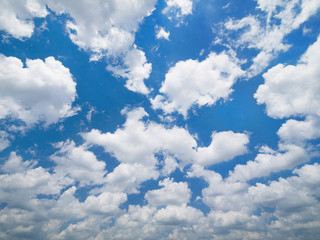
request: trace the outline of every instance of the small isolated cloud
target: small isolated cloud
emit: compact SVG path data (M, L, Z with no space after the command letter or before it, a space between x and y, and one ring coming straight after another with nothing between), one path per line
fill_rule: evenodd
M170 32L168 31L164 31L166 30L162 27L158 27L160 28L156 29L156 38L158 39L162 39L169 40Z
M181 114L186 118L188 114L188 110L193 106L201 107L206 105L211 106L221 99L227 100L232 91L232 87L238 78L244 75L244 72L233 59L224 52L220 53L221 54L212 53L204 60L200 62L197 60L190 59L186 61L181 61L169 70L165 77L165 81L163 82L158 95L153 99L151 99L152 107L155 109L162 109L167 114L177 112Z
M56 60L52 57L48 57L44 61L40 59L32 60L26 60L26 67L24 67L20 59L13 57L0 56L0 120L8 117L24 121L28 126L42 120L47 124L55 123L61 119L75 114L76 109L72 108L72 104L76 96L76 84L68 68L64 67L61 62Z

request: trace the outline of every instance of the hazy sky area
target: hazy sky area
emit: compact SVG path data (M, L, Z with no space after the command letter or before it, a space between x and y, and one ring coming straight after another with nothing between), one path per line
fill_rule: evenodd
M255 239L318 240L320 233L320 0L66 0L0 0L0 239L17 240L103 240L107 239L136 240L198 240L251 240Z

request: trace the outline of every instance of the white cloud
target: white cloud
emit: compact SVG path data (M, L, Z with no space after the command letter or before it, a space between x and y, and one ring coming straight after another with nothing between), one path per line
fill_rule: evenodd
M192 0L166 0L167 7L166 5L166 7L163 11L164 14L167 14L171 12L175 13L177 17L185 16L191 14L192 14L192 10L193 4Z
M266 109L268 116L275 118L282 118L286 117L313 114L320 116L320 112L319 108L320 104L320 99L319 95L320 87L320 83L318 80L320 77L320 71L318 64L320 61L320 36L318 40L312 45L308 49L304 55L303 54L297 65L290 65L286 66L280 64L268 70L263 76L265 80L264 84L260 85L254 96L257 100L258 104L266 104Z
M149 205L154 206L160 206L171 205L180 206L184 205L188 203L191 196L191 192L186 182L173 182L173 179L167 178L159 182L159 186L162 186L162 188L154 190L151 190L146 193L145 197L148 201Z
M10 137L8 133L6 131L0 130L0 152L5 149L9 146L10 146L11 142L10 144L9 137Z
M14 1L8 0L4 0L0 2L0 30L4 30L13 37L21 39L25 37L31 37L34 31L34 25L33 18L41 18L45 17L48 13L44 4L36 0L20 0Z
M161 224L170 225L178 225L197 222L199 219L203 217L203 213L199 210L195 208L188 206L179 206L169 205L166 207L161 209L156 213L154 217L157 222Z
M163 27L159 27L161 28L156 29L156 38L159 39L164 38L162 39L169 40L170 32L165 30Z
M232 91L232 87L236 80L244 74L240 67L235 63L236 61L223 52L220 54L211 53L206 59L200 62L197 60L180 61L173 67L168 72L160 90L161 95L157 95L154 99L151 99L152 105L154 109L162 109L167 114L177 111L185 117L187 117L188 111L192 106L196 105L200 107L207 105L209 106L213 105L220 99L227 100Z
M156 0L112 0L107 2L98 0L90 1L67 1L45 0L49 8L58 14L67 13L73 19L67 22L66 26L71 40L82 49L91 51L91 60L96 61L107 55L108 61L108 65L107 69L116 75L127 79L126 86L129 90L145 94L149 94L149 89L144 85L144 80L148 78L152 68L150 63L148 63L144 52L138 49L134 46L135 38L135 34L138 30L139 26L143 19L151 14L155 8Z
M102 184L104 181L104 176L106 173L105 169L106 165L103 161L98 161L95 155L91 152L87 150L82 146L76 147L73 141L67 140L69 141L58 143L55 147L60 149L54 154L49 158L52 160L58 165L53 168L56 174L63 177L65 176L69 176L75 180L79 181L81 186L98 184Z
M244 133L235 133L231 131L213 133L212 138L212 143L207 147L197 147L197 143L195 139L186 129L176 126L168 128L164 125L150 121L145 122L141 119L147 115L143 108L137 108L130 111L126 109L121 112L127 115L127 119L123 126L118 128L114 133L102 133L98 130L94 129L90 132L81 134L87 143L99 145L104 147L105 151L110 153L122 163L138 163L152 168L159 162L155 155L161 153L164 157L164 172L168 173L174 170L173 166L177 166L175 161L166 160L174 158L180 160L181 167L194 162L208 166L223 161L227 161L232 159L247 152L248 135ZM230 142L233 143L231 147Z
M221 175L212 171L204 169L198 166L194 166L189 173L189 177L203 177L210 185L202 191L203 197L203 201L212 209L204 220L199 220L197 225L194 225L193 230L196 230L195 235L200 234L205 238L230 239L239 239L239 236L251 239L276 239L283 238L289 234L295 238L302 238L306 236L311 239L317 239L312 237L312 233L317 233L320 222L319 215L319 173L320 169L318 164L306 165L299 169L296 169L292 172L298 176L284 178L265 184L258 183L254 186L250 186L244 182L230 182L226 179L222 179ZM186 231L184 235L182 229L177 229L182 236L190 236L193 231ZM209 230L214 228L214 232Z
M1 168L2 170L3 171L7 173L22 173L29 169L31 169L38 163L35 161L22 161L22 157L16 154L16 152L11 152L9 158L4 164Z
M175 157L190 163L192 160L193 147L196 147L196 142L192 136L183 128L178 127L168 128L160 124L153 122L144 123L141 119L147 115L143 108L137 108L131 111L123 110L122 113L127 115L127 119L123 126L119 128L113 133L102 133L95 129L88 133L84 133L83 136L88 143L103 146L106 152L112 153L121 163L138 163L148 167L154 167L157 162L155 155L155 153L162 152L167 152L172 153Z
M94 0L89 2L84 0L79 1L45 0L11 1L5 0L0 3L0 28L6 31L14 37L18 38L27 37L31 37L34 29L33 17L44 17L48 14L46 6L52 11L57 14L67 14L72 18L65 24L70 38L74 44L78 45L82 49L89 51L91 54L91 60L95 61L107 56L109 65L108 70L112 71L114 74L128 79L126 86L131 91L147 94L149 91L144 84L143 80L149 77L151 70L151 64L147 62L144 52L134 47L135 35L143 19L151 14L155 8L156 0L116 0L106 1ZM123 66L118 64L115 68L113 62L115 59L119 62L124 61Z
M92 196L92 195L87 198L84 203L85 210L89 212L89 214L99 214L110 215L114 214L121 209L117 208L119 207L119 205L127 200L127 195L124 193L114 193L104 192L97 196Z
M287 143L291 143L300 144L304 142L306 140L315 139L320 137L320 117L314 116L307 116L305 120L304 121L300 121L291 119L286 121L280 128L277 133L281 140Z
M39 59L26 61L26 67L23 67L23 63L17 58L13 57L6 57L0 54L0 118L12 117L22 120L28 125L34 124L39 121L43 121L47 124L55 123L62 118L74 115L76 110L71 106L76 96L76 84L68 68L64 67L61 62L57 61L52 57L48 57L43 61Z
M11 207L15 207L24 209L29 208L33 205L32 199L34 199L38 194L51 195L59 195L61 190L66 186L73 182L70 178L66 177L64 178L53 175L48 172L48 170L41 167L35 167L37 163L36 161L23 161L21 157L14 152L12 152L8 160L4 164L1 169L5 173L0 175L0 180L1 184L0 191L0 202L6 203Z
M248 70L248 76L250 77L260 73L270 62L280 51L286 51L290 48L289 44L284 43L284 37L296 29L297 29L306 21L317 12L320 7L320 4L318 0L306 0L300 1L296 0L292 1L284 0L280 0L266 1L258 0L258 8L266 14L258 17L252 16L248 16L238 20L230 20L225 24L226 30L238 31L236 30L244 29L244 31L240 31L240 35L235 40L228 38L229 43L231 42L235 47L242 46L259 50L258 55L253 59L253 63Z
M267 176L271 173L276 172L283 170L292 169L300 164L309 161L310 157L304 148L299 146L291 145L279 144L279 151L275 151L267 147L264 147L260 149L261 152L257 155L254 161L249 161L244 165L237 165L234 170L229 176L229 180L233 181L237 180L244 181L265 176Z
M249 142L249 138L247 134L239 133L235 133L231 131L226 131L224 132L215 132L211 135L212 140L211 144L207 147L199 147L197 151L195 162L201 165L206 166L212 165L223 161L227 161L232 159L237 156L245 154L248 151L246 146Z
M46 3L51 10L58 14L66 13L70 15L72 20L68 22L66 26L69 31L69 35L72 41L80 47L87 50L90 50L97 54L108 54L117 56L122 53L126 53L133 45L136 31L143 18L150 15L154 9L156 1L154 0L135 0L131 1L127 0L113 0L105 2L106 1L94 0L89 2L85 1L69 1L45 0Z
M152 64L147 62L144 52L140 50L135 47L129 51L127 53L124 58L124 66L118 66L108 65L107 70L111 71L116 76L126 78L128 79L125 86L128 89L134 92L142 93L147 95L150 90L145 86L144 80L148 78L152 70Z
M156 170L151 167L147 167L141 164L136 163L130 164L126 163L122 163L106 176L105 185L101 188L94 191L100 192L103 191L121 192L132 193L139 193L138 189L141 183L147 180L152 179L158 179L159 174Z

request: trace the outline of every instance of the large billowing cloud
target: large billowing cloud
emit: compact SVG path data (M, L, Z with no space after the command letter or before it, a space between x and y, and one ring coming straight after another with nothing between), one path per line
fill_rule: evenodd
M83 136L87 143L103 146L106 152L110 153L122 163L139 163L149 167L153 167L158 163L157 154L162 154L165 158L172 157L179 161L184 166L193 162L199 162L199 164L207 166L224 161L230 160L237 156L247 152L246 145L250 142L246 133L235 133L231 131L212 133L212 143L207 147L198 147L195 138L186 129L176 126L169 129L164 125L153 122L145 122L141 119L147 115L143 108L137 108L130 111L124 108L123 113L127 115L127 119L122 128L118 128L114 133L102 133L95 129L88 133L84 133ZM174 164L176 162L166 161L164 163ZM233 146L228 147L231 141Z
M232 91L232 87L238 78L244 75L244 73L238 65L235 59L230 58L226 53L222 52L221 54L211 53L204 61L193 60L181 61L169 70L160 89L160 94L153 99L151 99L152 105L154 109L162 109L167 114L171 113L175 111L187 117L188 111L192 106L196 106L201 107L207 105L213 105L220 100L227 100Z
M255 95L258 104L266 104L266 111L269 116L275 118L281 118L293 116L304 116L310 114L320 116L320 98L319 94L320 88L320 71L319 67L320 55L320 37L313 45L311 45L296 65L290 65L286 66L280 64L268 70L263 76L265 80L264 84L260 85Z
M56 123L59 119L73 115L75 111L72 104L76 96L76 84L68 68L64 67L60 61L56 60L52 57L48 57L43 61L39 59L33 60L26 60L25 67L19 58L11 57L7 57L0 54L0 118L10 118L22 120L28 125L41 121L47 124Z

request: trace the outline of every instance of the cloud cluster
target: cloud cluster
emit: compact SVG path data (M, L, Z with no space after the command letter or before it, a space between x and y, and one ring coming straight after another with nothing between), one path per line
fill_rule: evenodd
M155 0L136 0L132 1L124 0L114 0L106 2L101 0L87 1L71 1L35 0L20 0L15 2L9 1L2 1L0 7L0 29L4 30L14 37L18 38L27 37L31 37L35 27L32 19L36 17L43 18L48 14L47 7L57 15L66 14L71 18L66 23L66 28L69 36L73 43L77 45L82 49L91 53L91 60L96 61L104 57L110 58L108 70L112 71L115 75L128 79L126 86L131 91L147 94L149 91L143 81L149 77L151 70L151 64L147 62L144 52L137 50L134 45L136 33L142 20L153 12L156 2ZM114 61L118 62L116 68L113 63ZM123 65L119 64L123 61Z
M320 7L320 4L318 0L306 0L300 1L296 0L292 1L287 0L269 1L257 0L257 9L261 10L263 14L258 14L255 16L251 15L238 20L231 19L225 23L225 27L228 33L231 31L238 31L238 36L235 38L228 38L228 44L232 43L235 47L244 46L248 48L252 48L258 50L258 54L252 60L252 64L248 70L248 76L250 77L260 73L269 65L270 61L276 57L281 51L286 51L292 46L284 42L285 37L294 30L297 29L306 21L317 12Z

